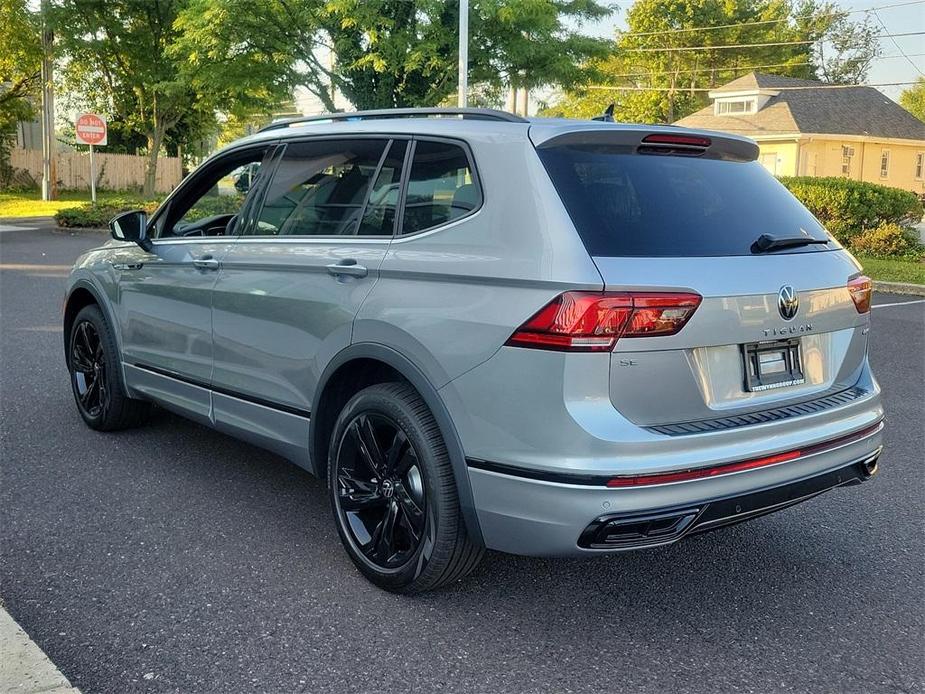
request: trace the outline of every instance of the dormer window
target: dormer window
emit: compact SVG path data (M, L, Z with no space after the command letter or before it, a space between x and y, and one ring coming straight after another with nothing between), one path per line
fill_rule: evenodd
M755 98L744 99L718 100L715 103L715 111L716 115L735 115L755 113L757 111Z

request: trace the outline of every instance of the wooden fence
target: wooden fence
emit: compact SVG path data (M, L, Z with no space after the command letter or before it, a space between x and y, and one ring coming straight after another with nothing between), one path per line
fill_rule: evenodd
M107 154L97 150L94 155L98 180L97 189L123 190L140 189L144 182L144 174L147 157L127 154ZM57 176L59 188L67 189L90 189L90 168L88 152L58 152L57 157ZM155 188L157 193L166 193L171 191L180 183L182 176L181 162L177 157L159 157L158 162ZM42 151L36 150L12 149L11 154L11 163L13 167L26 170L35 181L40 182L42 177Z

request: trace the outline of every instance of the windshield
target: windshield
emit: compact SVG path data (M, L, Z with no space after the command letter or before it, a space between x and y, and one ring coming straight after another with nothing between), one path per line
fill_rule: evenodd
M537 151L591 256L677 257L751 255L753 242L762 234L783 237L831 238L811 213L756 161L744 162L652 154L632 154L607 145L543 147ZM785 248L773 253L823 252L839 246L834 243Z

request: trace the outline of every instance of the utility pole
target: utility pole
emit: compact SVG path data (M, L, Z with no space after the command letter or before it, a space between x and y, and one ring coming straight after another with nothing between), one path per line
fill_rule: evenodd
M459 0L459 52L458 75L458 106L464 109L467 105L468 44L469 4L468 0Z
M43 161L42 199L46 201L56 200L58 196L57 187L54 124L53 58L52 57L53 35L47 24L47 10L48 0L42 0L41 8L42 22L42 33L41 37L42 49L41 77L42 81L42 137Z

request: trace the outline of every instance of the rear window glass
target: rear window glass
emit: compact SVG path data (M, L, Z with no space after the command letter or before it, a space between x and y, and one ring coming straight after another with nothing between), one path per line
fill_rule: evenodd
M461 147L449 143L421 140L415 146L406 195L402 233L407 234L425 230L444 224L467 215L481 204L481 194L470 169L467 155Z
M822 240L828 237L823 227L792 195L757 162L738 162L677 156L634 154L597 144L589 147L565 146L538 149L538 153L551 178L589 253L593 256L712 256L751 255L751 244L763 233L784 237L808 235ZM814 245L788 249L782 252L818 252L834 246Z

